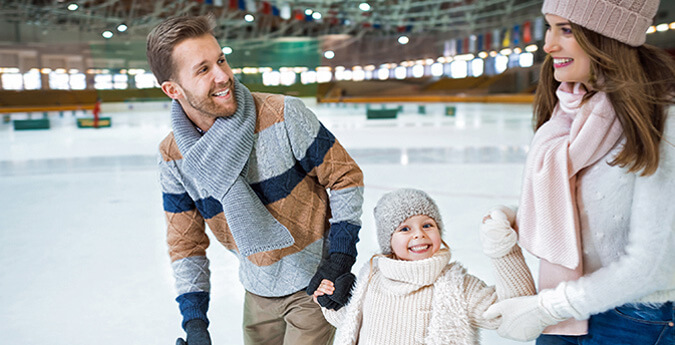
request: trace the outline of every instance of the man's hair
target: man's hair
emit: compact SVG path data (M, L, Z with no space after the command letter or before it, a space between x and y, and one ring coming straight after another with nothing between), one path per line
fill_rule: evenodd
M214 35L215 21L212 14L201 16L191 16L175 17L167 19L155 27L147 36L147 48L146 53L149 65L151 70L160 84L173 78L175 70L174 62L172 58L172 54L174 47L185 39L198 37L208 34Z

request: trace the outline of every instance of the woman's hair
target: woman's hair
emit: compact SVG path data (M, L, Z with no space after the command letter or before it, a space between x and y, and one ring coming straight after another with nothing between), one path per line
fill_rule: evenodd
M581 48L590 56L591 64L590 68L591 74L589 82L591 89L584 97L584 102L599 91L606 93L622 126L625 143L621 151L610 164L629 168L630 173L642 170L641 175L650 175L656 171L659 163L659 144L662 138L669 105L674 103L675 91L675 61L665 51L646 44L638 47L633 47L589 30L570 22L574 37ZM536 130L549 120L558 101L555 92L561 83L555 80L552 59L549 54L542 65L539 82L535 95L534 108L534 126Z
M378 257L385 257L390 259L399 260L399 258L392 252L393 253L385 254L374 254L369 260L369 267L368 284L370 283L373 272L373 263L375 258ZM448 245L445 241L441 240L441 244L448 250L451 248Z
M194 38L209 34L214 35L215 21L213 15L208 15L193 17L174 17L166 20L151 30L147 37L146 55L151 69L159 84L169 80L173 77L175 67L172 55L174 47L184 40L190 38Z

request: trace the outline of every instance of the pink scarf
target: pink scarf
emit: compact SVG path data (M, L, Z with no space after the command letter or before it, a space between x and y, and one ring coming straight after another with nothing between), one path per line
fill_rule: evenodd
M598 92L582 105L581 102L585 92L581 83L562 83L556 92L559 101L554 110L550 120L540 127L535 134L528 155L524 173L523 188L517 218L517 222L520 244L534 255L540 258L539 289L555 288L562 281L575 280L582 276L583 270L578 211L576 203L576 181L578 172L595 163L603 157L615 146L622 134L622 129L614 110L605 93ZM556 330L549 328L544 333L567 334L583 334L587 332L587 322L579 322L572 319L555 326Z

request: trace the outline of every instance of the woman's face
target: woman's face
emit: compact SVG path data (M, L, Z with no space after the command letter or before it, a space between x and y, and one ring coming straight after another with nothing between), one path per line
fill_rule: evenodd
M398 259L409 261L420 260L432 257L440 248L441 242L441 238L440 231L437 224L434 219L425 215L417 215L409 218L402 222L393 233L391 239L391 243L392 251Z
M591 59L589 55L580 47L573 34L571 26L569 21L561 17L547 13L545 17L549 27L546 32L545 39L544 51L550 55L553 60L554 72L554 78L560 82L582 82L589 90L590 68Z

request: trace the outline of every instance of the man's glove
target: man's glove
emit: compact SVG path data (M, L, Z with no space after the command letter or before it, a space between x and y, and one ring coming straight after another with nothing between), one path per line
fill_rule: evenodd
M510 209L504 206L499 207L491 210L484 218L484 220L480 227L480 234L483 251L486 255L492 258L499 258L509 253L517 241L517 235L512 226L515 219L515 213Z
M542 290L538 295L518 297L505 300L497 303L488 308L483 317L487 319L492 319L501 316L502 322L496 332L502 337L518 341L529 341L538 337L546 327L560 323L570 317L570 315L562 315L566 310L571 308L564 295L564 288Z
M207 323L200 319L194 319L189 321L185 324L186 340L179 338L176 341L176 345L211 345L211 341L209 333L207 329Z
M322 280L326 279L334 283L335 289L333 295L326 295L320 296L317 300L322 307L336 310L342 307L349 299L352 286L354 282L354 278L350 271L356 260L353 256L347 254L334 252L330 255L328 259L323 262L319 267L316 273L311 280L307 288L307 294L311 296L319 286ZM327 296L326 299L321 297Z
M325 307L325 308L337 310L348 303L351 297L351 289L356 279L355 275L350 272L342 275L338 277L334 283L335 290L333 294L329 295L325 294L318 297L317 300L321 306Z

